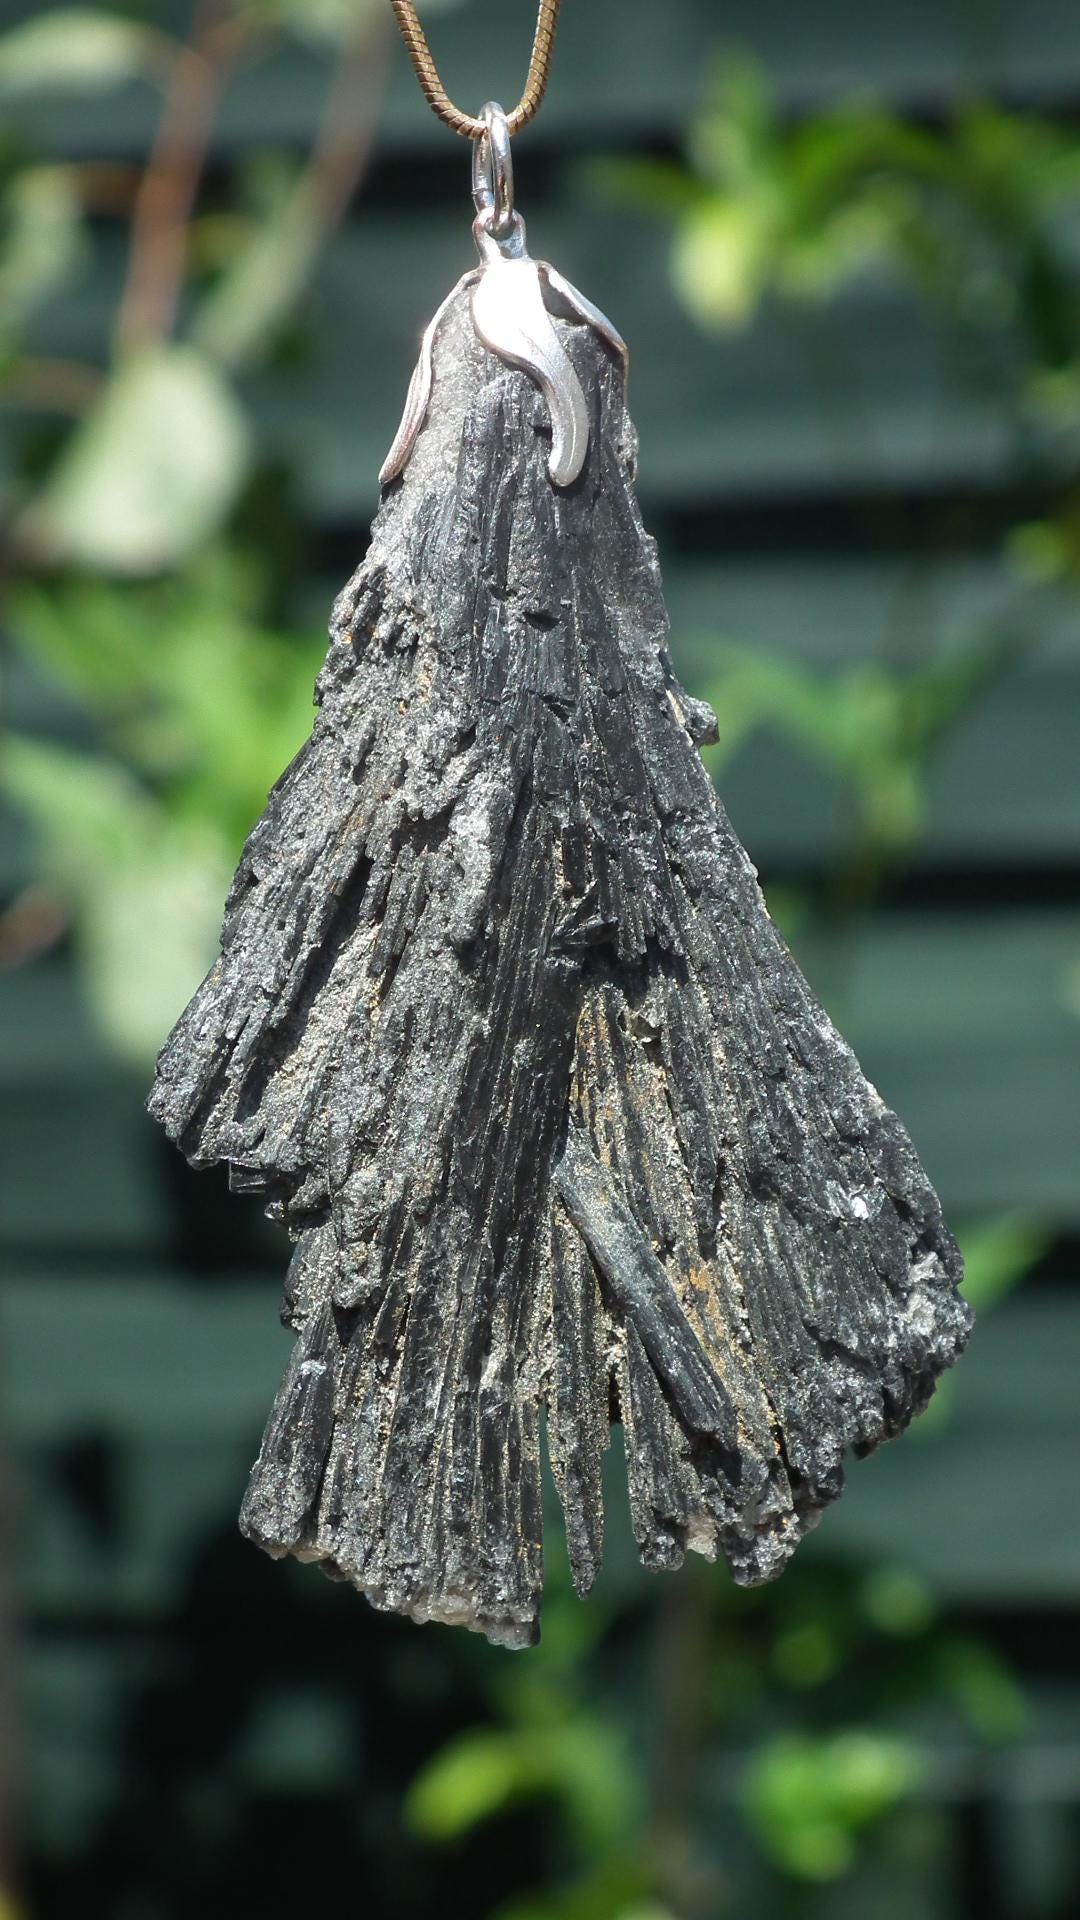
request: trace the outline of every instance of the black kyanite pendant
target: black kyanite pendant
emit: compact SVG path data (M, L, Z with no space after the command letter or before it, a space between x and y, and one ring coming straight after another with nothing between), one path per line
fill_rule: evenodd
M318 1561L387 1610L468 1626L512 1647L536 1640L542 1579L541 1416L581 1594L593 1583L602 1550L601 1458L613 1419L623 1424L634 1532L648 1567L677 1567L686 1549L723 1556L740 1584L772 1578L842 1487L845 1450L864 1453L903 1429L963 1346L971 1315L956 1291L962 1262L905 1130L869 1084L785 949L696 749L715 721L674 679L655 546L643 529L633 488L635 446L617 340L568 303L550 321L588 409L587 450L576 480L553 485L550 396L479 337L467 285L443 309L405 469L384 493L367 558L336 603L312 736L277 785L247 844L226 908L221 956L164 1046L150 1108L194 1165L227 1162L234 1186L261 1190L295 1242L283 1312L297 1339L243 1503L242 1530L271 1553Z

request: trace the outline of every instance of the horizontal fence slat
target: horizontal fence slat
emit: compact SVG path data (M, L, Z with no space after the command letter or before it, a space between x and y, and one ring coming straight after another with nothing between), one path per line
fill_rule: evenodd
M834 1011L873 1081L910 1128L950 1211L980 1214L1024 1206L1065 1225L1080 1221L1080 1103L1080 1023L1075 1010L1080 949L1080 913L1063 911L881 913L852 942L803 939L799 950L810 981ZM191 1229L188 1208L222 1211L221 1174L188 1175L141 1109L145 1086L110 1063L91 1028L76 985L64 967L54 963L9 976L0 995L0 1088L4 1114L0 1146L0 1219L8 1244L44 1248L136 1250L171 1244ZM229 1218L248 1220L233 1202Z
M1029 450L1010 438L1001 396L1006 370L951 351L921 308L894 284L870 277L815 317L767 306L747 330L708 336L683 311L669 278L669 234L656 222L602 207L577 193L550 205L530 225L530 242L607 311L631 343L631 405L640 435L639 483L646 510L735 506L865 495L870 502L963 486L982 495L1029 477ZM320 263L303 318L312 349L293 365L245 376L241 390L252 406L260 455L298 464L298 508L314 524L366 525L377 502L377 472L396 428L422 328L447 290L475 258L463 203L460 221L445 212L387 213L363 205ZM34 339L41 355L101 361L121 284L124 251L116 234L101 236L84 277L44 309Z
M713 0L685 0L665 10L661 31L653 10L615 0L589 0L589 4L567 8L560 24L554 75L541 120L523 138L551 143L672 137L680 131L700 101L710 64L726 48L747 49L767 66L783 103L797 109L858 91L939 108L956 97L1004 89L1033 103L1060 104L1080 92L1080 24L1071 0L1038 0L1021 10L1001 4L970 9L914 0L900 12L839 0L826 9L763 8L752 0L732 0L719 16ZM309 138L325 94L327 59L295 42L286 42L238 76L230 87L215 146L220 155L243 151L252 144L300 143ZM518 7L463 4L432 18L430 32L451 95L474 110L488 96L506 99L515 92L527 61L529 22ZM111 97L104 112L100 100L38 101L19 112L18 120L54 152L131 154L145 147L154 127L155 105L150 89L130 86ZM422 102L401 50L396 48L380 133L387 149L454 153L453 143ZM0 27L44 11L32 0L18 0L0 10ZM155 17L182 31L191 9L177 5L154 9Z
M21 1602L33 1613L143 1618L169 1611L206 1536L231 1532L243 1483L290 1343L276 1322L274 1278L214 1285L179 1280L166 1270L149 1268L134 1278L40 1276L8 1283L0 1310L5 1346L7 1423L16 1465L15 1525ZM949 1382L946 1412L869 1461L853 1465L845 1501L828 1514L810 1550L879 1555L917 1566L949 1598L978 1596L984 1604L1075 1599L1080 1593L1080 1539L1072 1519L1070 1436L1075 1422L1075 1365L1080 1346L1080 1299L1021 1293L979 1322L970 1350ZM109 1523L94 1530L94 1486L110 1488ZM614 1578L637 1579L627 1556L616 1548Z
M669 549L661 533L660 550L676 668L692 690L715 701L722 744L731 740L725 693L725 646L794 662L816 674L840 673L857 664L876 663L897 674L996 633L1017 647L1007 666L971 701L928 761L924 820L910 854L913 869L1072 866L1080 856L1080 633L1072 597L1039 599L1018 616L1016 580L992 560L927 557L774 556L703 561ZM760 724L739 744L711 762L722 796L761 870L818 873L842 856L849 827L843 782L770 724ZM84 743L88 735L77 714L40 678L13 663L4 680L8 723ZM33 847L14 816L0 816L0 893L9 893L33 873ZM326 617L340 581L324 577L306 590L304 617L314 629ZM294 728L298 747L310 725L311 707L300 699Z

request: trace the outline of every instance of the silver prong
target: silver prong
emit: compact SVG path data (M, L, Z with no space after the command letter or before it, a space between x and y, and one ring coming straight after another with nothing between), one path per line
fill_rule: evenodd
M485 266L472 294L473 321L484 344L503 361L528 373L544 394L551 417L552 443L547 470L554 485L566 487L578 477L586 456L589 432L586 403L577 374L559 339L543 299L536 264L528 259L498 261Z
M628 377L629 350L626 342L610 320L593 302L547 262L538 262L538 267L556 301L551 309L563 317L574 319L592 326L623 361L624 380Z
M417 436L425 420L430 398L433 376L433 348L438 329L449 307L461 291L477 279L479 270L473 269L462 276L440 305L422 336L420 354L412 375L401 420L393 441L379 473L379 485L384 487L400 475L408 461Z

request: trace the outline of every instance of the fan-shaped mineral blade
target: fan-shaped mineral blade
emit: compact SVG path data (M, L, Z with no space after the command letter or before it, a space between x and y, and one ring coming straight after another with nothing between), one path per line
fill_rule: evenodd
M845 1451L863 1452L905 1427L967 1337L958 1253L909 1140L817 1003L779 936L694 745L710 721L673 678L657 561L635 502L622 368L594 329L543 316L587 409L587 446L577 485L563 493L548 481L548 407L527 373L509 369L478 341L463 288L439 325L431 400L400 485L383 500L367 557L336 605L315 728L250 836L228 903L221 956L164 1048L151 1106L194 1163L230 1162L243 1185L260 1185L296 1241L285 1306L297 1340L244 1502L243 1527L270 1551L322 1561L384 1607L473 1627L514 1646L535 1638L542 1573L539 1426L544 1410L577 1582L587 1589L603 1551L599 1460L614 1407L624 1428L634 1527L649 1565L674 1566L687 1548L724 1555L739 1582L773 1576L842 1485Z

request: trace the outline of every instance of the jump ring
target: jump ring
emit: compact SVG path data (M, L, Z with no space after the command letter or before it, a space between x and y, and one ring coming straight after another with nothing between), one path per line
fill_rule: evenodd
M497 237L504 237L513 225L513 168L507 117L498 102L487 102L479 115L485 131L473 142L472 177L472 196L478 213L490 215L490 230Z

